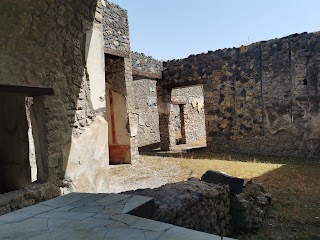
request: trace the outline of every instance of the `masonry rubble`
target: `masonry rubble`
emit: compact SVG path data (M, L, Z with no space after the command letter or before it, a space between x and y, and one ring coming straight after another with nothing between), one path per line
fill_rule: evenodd
M218 172L209 170L199 179L191 178L183 182L173 183L165 185L159 188L151 189L140 189L128 192L130 194L146 196L154 198L155 204L154 209L149 209L150 215L144 217L172 224L179 226L204 232L216 234L223 237L250 231L251 232L257 231L261 226L267 211L271 203L271 195L265 191L261 185L250 180L244 184L244 179L237 178ZM140 216L138 212L133 215Z

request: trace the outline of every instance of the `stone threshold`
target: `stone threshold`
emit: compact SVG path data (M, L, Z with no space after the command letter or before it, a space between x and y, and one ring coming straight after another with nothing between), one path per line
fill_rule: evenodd
M0 239L30 239L34 240L51 239L57 239L61 240L66 239L92 239L97 240L101 239L126 240L163 240L167 239L182 240L193 240L197 239L206 240L229 240L231 239L180 227L169 224L131 215L130 213L145 211L145 216L147 216L148 209L154 205L153 198L136 195L118 194L109 194L71 193L70 194L62 196L25 208L0 216Z

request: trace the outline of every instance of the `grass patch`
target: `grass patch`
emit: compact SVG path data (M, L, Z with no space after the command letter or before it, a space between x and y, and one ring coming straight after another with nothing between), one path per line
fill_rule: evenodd
M164 153L158 152L154 158L157 158L157 162L164 161L168 164L177 164L185 172L189 172L189 177L193 177L200 178L206 171L211 169L224 172L230 175L242 178L252 178L257 182L261 183L267 191L271 193L273 202L264 222L263 226L258 233L236 236L240 239L301 239L320 240L320 158L303 158L281 157L259 156L251 156L236 154L218 154L198 152L178 152ZM158 164L159 169L162 166Z

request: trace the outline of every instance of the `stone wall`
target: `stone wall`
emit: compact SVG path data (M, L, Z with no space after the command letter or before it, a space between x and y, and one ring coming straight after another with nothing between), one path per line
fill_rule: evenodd
M130 44L129 31L127 11L115 4L110 2L106 2L106 6L104 12L105 10L106 15L104 18L104 44L106 49L112 50L116 50L121 52L130 53Z
M139 121L138 134L137 133L138 143L139 147L140 147L160 142L159 125L159 119L157 103L156 80L142 79L140 80L134 80L134 88L136 100L135 103L137 111Z
M181 88L177 88L172 90L171 96L171 100L174 104L174 102L183 103L183 108L185 135L186 139L186 143L189 143L206 138L205 121L204 107L203 86L199 85L200 86L196 86Z
M104 69L99 68L100 77L94 74L93 68L89 68L90 52L100 46L95 44L103 39L101 12L104 10L103 2L95 0L76 3L63 0L34 1L27 0L22 5L20 1L10 0L1 1L0 14L1 23L0 30L0 84L16 85L20 88L27 87L48 87L54 90L54 96L33 96L33 107L36 113L35 119L37 123L40 146L37 153L44 164L43 176L35 183L21 190L4 194L0 199L0 214L6 212L71 191L84 191L93 192L107 190L108 186L106 174L108 162L107 131L103 134L99 131L107 126L107 122L101 117L103 110L95 107L94 103L103 103L104 97L89 89L104 75ZM102 55L97 55L99 63L104 62L104 56L102 51ZM25 95L30 96L26 89ZM92 141L88 142L89 137ZM101 144L96 145L97 141Z
M138 118L135 112L135 99L133 83L132 60L131 58L130 41L128 19L127 11L115 4L110 2L106 2L106 6L104 9L105 14L103 23L104 29L104 49L106 54L106 58L118 57L118 61L122 61L120 65L121 70L116 75L121 74L121 84L117 84L115 81L111 86L115 92L119 93L123 96L125 96L126 120L126 132L129 136L130 157L126 157L126 163L132 163L138 158L138 148L136 136L137 136L138 122ZM105 77L107 81L113 77L109 75ZM120 85L122 89L119 89Z
M138 120L138 124L135 126L131 126L136 128L137 132L137 143L139 147L152 148L153 144L157 144L160 140L159 125L159 116L158 111L157 100L156 79L161 78L162 74L162 61L157 60L153 58L142 53L132 52L131 54L134 83L135 107L135 115Z
M106 57L106 84L105 95L107 108L105 117L108 122L109 128L109 141L110 163L131 163L130 146L130 142L129 123L127 111L127 107L126 98L127 94L125 74L125 70L124 59L119 57Z
M284 155L318 155L320 151L319 111L320 61L320 32L297 34L279 39L256 43L238 48L226 49L210 52L206 54L192 55L188 58L166 62L161 85L166 88L204 83L204 98L207 139L208 147L214 151L229 151L259 154Z
M135 79L134 84L136 103L136 110L139 118L138 139L138 143L139 147L150 145L160 141L159 122L159 114L161 115L163 111L166 111L168 106L163 106L162 102L160 101L162 93L157 93L157 81L154 79L160 80L162 76L163 66L163 62L155 59L142 53L135 52L131 53L133 69L133 75ZM172 92L172 97L167 98L168 103L172 105L170 107L172 114L170 121L171 124L170 139L171 137L174 145L181 137L182 131L185 131L184 143L185 141L189 143L205 137L204 109L203 106L203 91L202 86L194 86L185 88L175 89ZM180 116L180 107L181 103L183 106L183 115ZM182 119L184 119L185 127L183 127ZM163 122L160 117L160 127ZM158 94L160 96L157 102Z
M172 92L171 101L175 104L172 104L172 117L171 121L173 127L171 133L174 143L181 138L181 118L179 105L183 105L183 112L185 124L185 139L187 143L190 143L199 140L204 139L206 135L205 130L205 126L203 100L203 91L202 86L187 87L189 88L174 89ZM138 143L139 147L157 143L160 141L159 124L159 117L157 101L156 80L142 79L140 80L135 80L134 82L136 101L136 107L139 120L138 136Z
M162 74L163 66L163 62L155 59L142 53L136 52L132 52L131 55L133 66L133 70L138 70L147 73L152 73L161 75Z

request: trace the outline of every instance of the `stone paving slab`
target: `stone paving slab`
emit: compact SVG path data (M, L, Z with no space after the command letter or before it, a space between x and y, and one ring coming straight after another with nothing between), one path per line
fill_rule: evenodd
M160 240L175 239L192 240L196 239L207 240L221 240L221 237L180 227L165 223L126 214L136 208L153 200L153 198L134 195L120 194L100 194L78 193L72 193L67 195L46 201L42 203L0 216L0 239L21 239L44 240L48 239L57 240L78 240L83 239L106 240Z

